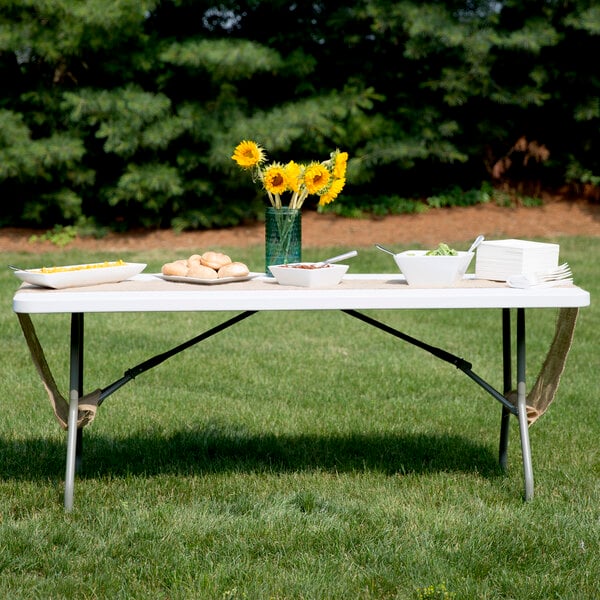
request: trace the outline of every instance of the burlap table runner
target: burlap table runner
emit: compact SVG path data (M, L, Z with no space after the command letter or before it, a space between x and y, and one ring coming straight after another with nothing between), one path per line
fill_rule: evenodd
M29 314L17 313L18 318L26 340L34 363L48 395L56 418L64 429L68 429L69 402L60 393L50 369ZM78 404L79 408L77 427L80 428L92 422L95 417L98 403L102 390L98 389L81 397Z

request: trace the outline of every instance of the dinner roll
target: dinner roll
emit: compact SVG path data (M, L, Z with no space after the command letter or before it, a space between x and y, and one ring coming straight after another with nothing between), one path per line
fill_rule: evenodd
M198 262L193 261L189 266L187 276L200 279L217 279L217 271L207 266L203 265Z
M203 265L213 268L213 269L218 270L222 267L232 262L230 257L223 253L211 251L208 251L201 255L201 261Z
M249 274L249 270L247 266L243 263L239 262L232 262L218 269L218 278L233 277L244 277Z
M169 276L187 276L188 272L187 260L179 260L164 264L161 269L162 274Z

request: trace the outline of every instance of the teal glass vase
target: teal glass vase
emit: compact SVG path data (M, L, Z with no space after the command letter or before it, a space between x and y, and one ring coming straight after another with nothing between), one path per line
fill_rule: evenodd
M265 271L268 276L272 276L268 266L301 262L301 211L297 209L267 207L265 215Z

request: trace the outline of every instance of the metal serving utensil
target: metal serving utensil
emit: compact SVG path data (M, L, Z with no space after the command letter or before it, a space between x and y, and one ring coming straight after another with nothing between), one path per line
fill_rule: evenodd
M470 253L475 251L475 250L484 240L485 239L483 235L478 235L467 252Z
M396 253L378 244L375 244L375 247L382 251L391 255L395 257Z
M323 261L314 263L314 266L318 267L322 267L326 265L338 262L355 256L359 253L355 250L339 255L335 256L327 259Z

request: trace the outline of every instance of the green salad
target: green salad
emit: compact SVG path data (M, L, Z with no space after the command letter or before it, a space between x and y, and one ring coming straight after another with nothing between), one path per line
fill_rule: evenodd
M440 243L436 249L428 251L425 256L457 256L458 252L450 247L444 243Z

